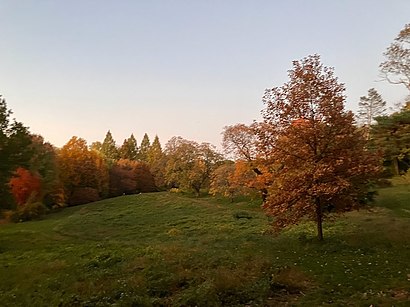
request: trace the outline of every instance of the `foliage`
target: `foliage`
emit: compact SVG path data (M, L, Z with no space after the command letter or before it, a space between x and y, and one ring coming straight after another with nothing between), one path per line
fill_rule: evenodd
M12 208L13 206L8 184L10 178L15 170L19 167L28 167L30 159L32 155L30 146L31 144L31 138L28 129L21 123L14 120L11 123L10 118L12 111L7 108L6 102L0 94L0 176L0 200L1 198L0 208Z
M239 160L234 163L228 162L221 165L214 170L211 177L210 192L211 194L215 195L219 194L229 198L233 201L234 197L254 194L254 191L263 189L265 185L264 182L259 181L264 177L256 175L250 162L241 160Z
M74 204L73 199L74 193L78 193L78 189L85 188L90 188L95 189L100 197L106 197L108 190L108 168L104 158L98 152L88 149L86 141L80 138L73 137L58 151L58 162L60 173L60 179L65 191L66 198L69 204Z
M100 198L99 192L96 188L88 187L75 187L72 192L69 199L69 204L72 205L79 205L94 202L100 200L101 196Z
M376 123L371 128L371 146L382 150L384 155L385 165L389 167L394 175L398 175L407 171L410 167L410 104L409 104L400 111L387 116L376 117Z
M374 123L375 117L382 116L386 111L386 103L378 92L374 88L368 89L368 96L364 96L360 97L358 116L359 122L367 127Z
M136 193L136 180L134 172L132 167L128 167L128 166L117 163L110 168L109 173L109 193L110 197L119 196L125 194L132 194ZM121 162L122 160L117 161Z
M136 160L138 159L138 149L137 142L133 134L132 133L130 137L129 138L124 140L123 144L120 148L119 151L119 155L121 159Z
M338 82L333 73L333 69L322 66L318 54L293 62L293 69L289 71L289 81L282 86L266 90L263 98L266 108L263 112L263 121L258 130L261 152L271 152L265 162L267 167L273 164L275 171L274 181L267 187L269 195L264 205L266 211L275 217L275 226L279 229L298 222L305 216L316 221L319 241L323 239L322 221L329 211L343 212L358 208L361 204L360 200L368 193L367 184L380 170L378 156L367 150L365 140L361 132L355 127L353 113L344 111L344 86Z
M10 214L9 219L14 222L21 222L34 220L40 218L45 215L46 211L47 213L47 209L42 202L29 202L23 206L19 206L16 211L14 211Z
M165 178L169 186L194 191L198 197L201 189L206 188L209 184L210 176L213 170L222 160L221 155L217 153L214 147L207 143L199 144L193 141L189 141L179 137L173 137L166 145L167 164L165 170Z
M166 157L162 150L162 148L158 136L155 136L154 140L148 152L147 158L149 167L154 179L156 187L161 188L165 187L165 183L164 172L166 164Z
M39 135L31 135L32 141L31 147L33 153L29 163L30 171L38 174L41 181L41 190L39 194L39 198L46 206L50 208L54 206L61 206L64 200L61 196L61 192L62 188L61 183L59 180L59 172L57 162L57 155L53 146L49 143L44 141L43 137Z
M152 192L156 191L154 179L149 169L148 165L142 162L124 159L120 159L116 164L114 164L110 170L110 196L119 196L125 194L133 194L141 192Z
M142 139L139 151L138 158L141 161L147 162L148 160L148 155L151 146L149 138L147 134L148 133L145 133Z
M410 24L406 24L395 39L393 43L387 49L384 54L385 58L384 62L380 64L380 68L383 75L390 83L397 84L403 84L410 92Z
M12 194L16 202L19 207L24 206L30 198L38 200L40 198L41 184L39 176L32 173L26 169L19 167L15 172L15 173L9 182Z
M113 163L113 161L114 161L118 159L119 155L115 142L109 129L106 134L105 138L101 146L101 152L107 160L109 165Z

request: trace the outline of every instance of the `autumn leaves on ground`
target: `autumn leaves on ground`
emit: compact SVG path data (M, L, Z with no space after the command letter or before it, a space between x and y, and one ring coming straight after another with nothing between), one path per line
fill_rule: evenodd
M311 55L293 63L288 73L289 79L283 86L267 89L263 95L262 121L250 125L238 124L223 129L223 154L210 144L173 137L162 147L158 137L151 143L146 133L139 146L133 134L118 148L109 130L103 142L88 143L75 135L61 148L55 148L38 135L32 135L22 123L10 119L11 113L4 100L0 99L0 208L3 218L0 230L0 301L7 306L22 305L103 306L107 305L162 306L276 305L285 304L314 305L335 303L339 305L404 304L410 299L409 232L410 101L387 115L385 101L375 89L370 89L367 96L361 97L357 116L345 109L345 87L338 80L333 69L322 64L319 55ZM406 26L386 52L386 61L379 66L386 79L393 83L401 83L410 89L410 72L403 63L410 63L409 54L410 24Z

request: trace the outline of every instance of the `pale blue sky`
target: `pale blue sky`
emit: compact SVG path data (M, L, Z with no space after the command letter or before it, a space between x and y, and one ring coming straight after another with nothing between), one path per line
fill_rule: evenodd
M275 1L174 0L162 1L113 1L0 0L0 92L6 99L16 118L57 146L62 146L73 135L85 138L89 143L103 139L109 128L119 145L133 132L140 143L145 131L152 138L158 133L163 146L173 135L220 146L222 127L237 123L249 123L260 118L264 88L282 85L287 79L287 70L291 68L291 61L319 52L325 65L335 67L335 73L347 87L347 109L355 109L360 96L366 95L369 88L375 87L390 104L400 101L406 94L406 88L379 82L378 66L383 59L382 54L406 23L410 22L410 0L334 1L325 0Z

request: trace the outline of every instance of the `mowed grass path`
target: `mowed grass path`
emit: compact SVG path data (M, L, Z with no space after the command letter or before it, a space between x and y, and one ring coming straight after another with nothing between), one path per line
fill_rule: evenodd
M125 196L67 209L47 216L44 220L17 224L0 225L0 306L242 306L278 306L287 304L305 306L329 305L342 306L392 306L408 306L410 298L410 188L403 185L381 190L378 204L369 211L353 212L331 223L325 223L325 243L316 242L313 223L305 223L276 235L270 233L269 220L256 203L247 201L231 203L209 197L194 198L168 192Z

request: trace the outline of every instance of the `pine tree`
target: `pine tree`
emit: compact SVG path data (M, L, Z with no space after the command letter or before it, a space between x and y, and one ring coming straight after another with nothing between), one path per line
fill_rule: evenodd
M384 115L386 111L386 103L376 89L372 88L368 90L368 95L360 97L358 116L359 122L367 127L369 127L374 122L374 118L380 116Z
M138 156L140 161L148 162L148 155L150 148L151 147L149 138L147 134L148 133L145 133L141 142L139 153L139 155Z
M123 159L133 160L134 161L138 159L138 149L137 142L133 134L129 137L129 138L124 140L123 144L120 149L119 152L120 157Z
M101 146L101 153L105 156L108 161L114 161L118 159L118 150L116 146L115 142L109 129L104 140Z
M162 150L162 149L158 136L156 135L153 142L148 151L147 156L147 161L149 165L151 165L155 163L157 161L161 159L163 155Z

